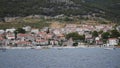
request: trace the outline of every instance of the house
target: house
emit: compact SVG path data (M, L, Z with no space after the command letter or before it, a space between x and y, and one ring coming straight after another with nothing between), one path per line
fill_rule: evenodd
M94 42L92 41L95 39L93 39L91 34L86 34L85 37L85 41L90 44Z
M108 41L108 46L113 46L118 45L119 41L117 38L109 38Z
M45 27L43 28L39 31L47 32L49 29L50 31L49 27Z
M6 36L6 38L12 40L10 39L15 39L15 34L13 33L7 33Z
M24 41L26 39L31 35L29 34L24 34L21 33L17 34L17 39Z
M98 44L100 43L100 38L98 37L95 38L95 43Z
M48 39L52 39L53 35L51 34L47 34L46 37Z
M117 26L116 28L119 32L120 30L120 26Z
M60 34L60 30L58 29L54 29L53 32L55 35Z
M67 28L77 28L77 25L75 24L68 24L64 27Z
M17 29L14 28L10 28L12 29L6 29L5 33L6 32L10 32L12 33Z
M15 43L18 45L16 46L28 46L32 45L32 43L28 41L19 41Z
M30 31L31 29L31 27L29 26L27 26L22 28L26 31Z
M73 46L74 41L73 40L71 37L67 42L67 46Z
M2 45L3 41L4 40L3 35L0 35L0 45Z
M3 34L5 31L4 30L0 30L0 34Z
M37 33L35 34L39 33L39 29L31 29L31 33Z
M95 27L96 31L104 30L103 31L103 32L107 32L108 30L112 30L113 26L112 28L112 25L96 25Z
M59 41L55 40L50 40L49 43L51 45L58 45L59 43Z
M38 39L36 39L36 43L42 45L48 45L48 40Z

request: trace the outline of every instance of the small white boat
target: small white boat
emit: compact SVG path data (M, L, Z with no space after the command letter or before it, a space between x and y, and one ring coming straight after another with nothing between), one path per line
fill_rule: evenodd
M114 50L116 48L103 48L109 50Z
M106 46L105 49L112 50L116 49L115 48L114 46Z
M41 49L41 46L36 46L35 49Z

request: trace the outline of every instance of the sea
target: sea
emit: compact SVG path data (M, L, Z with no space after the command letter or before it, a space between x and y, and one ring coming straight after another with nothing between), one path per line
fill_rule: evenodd
M56 48L53 48L49 49L11 49L3 50L5 51L0 50L0 68L120 68L120 50L119 48L113 49L115 50L110 49L98 48L62 48L60 49Z

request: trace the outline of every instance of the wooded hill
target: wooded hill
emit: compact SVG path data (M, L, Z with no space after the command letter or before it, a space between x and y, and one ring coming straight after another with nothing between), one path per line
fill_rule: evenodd
M61 14L64 14L69 16L70 15L81 15L79 16L86 15L91 15L96 14L93 16L105 18L113 21L120 21L119 19L120 17L120 0L0 0L0 16L1 18L8 17L24 16L33 15L44 15L53 16Z

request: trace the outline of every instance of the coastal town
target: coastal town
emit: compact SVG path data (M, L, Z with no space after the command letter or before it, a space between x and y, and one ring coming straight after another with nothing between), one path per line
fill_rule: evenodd
M45 27L41 29L35 28L33 28L29 26L27 26L20 28L17 29L13 28L8 29L4 30L1 29L0 32L0 47L26 47L43 46L50 46L54 47L57 46L55 47L66 46L84 46L82 45L87 46L111 46L120 45L119 40L120 42L120 35L118 34L120 30L120 26L113 27L115 26L113 25L104 24L96 25L79 24L67 24L63 27L62 28L57 26L58 27ZM112 31L111 32L111 33L108 32ZM112 35L110 35L110 34L114 34ZM115 34L117 35L113 36ZM80 36L77 36L78 35Z

